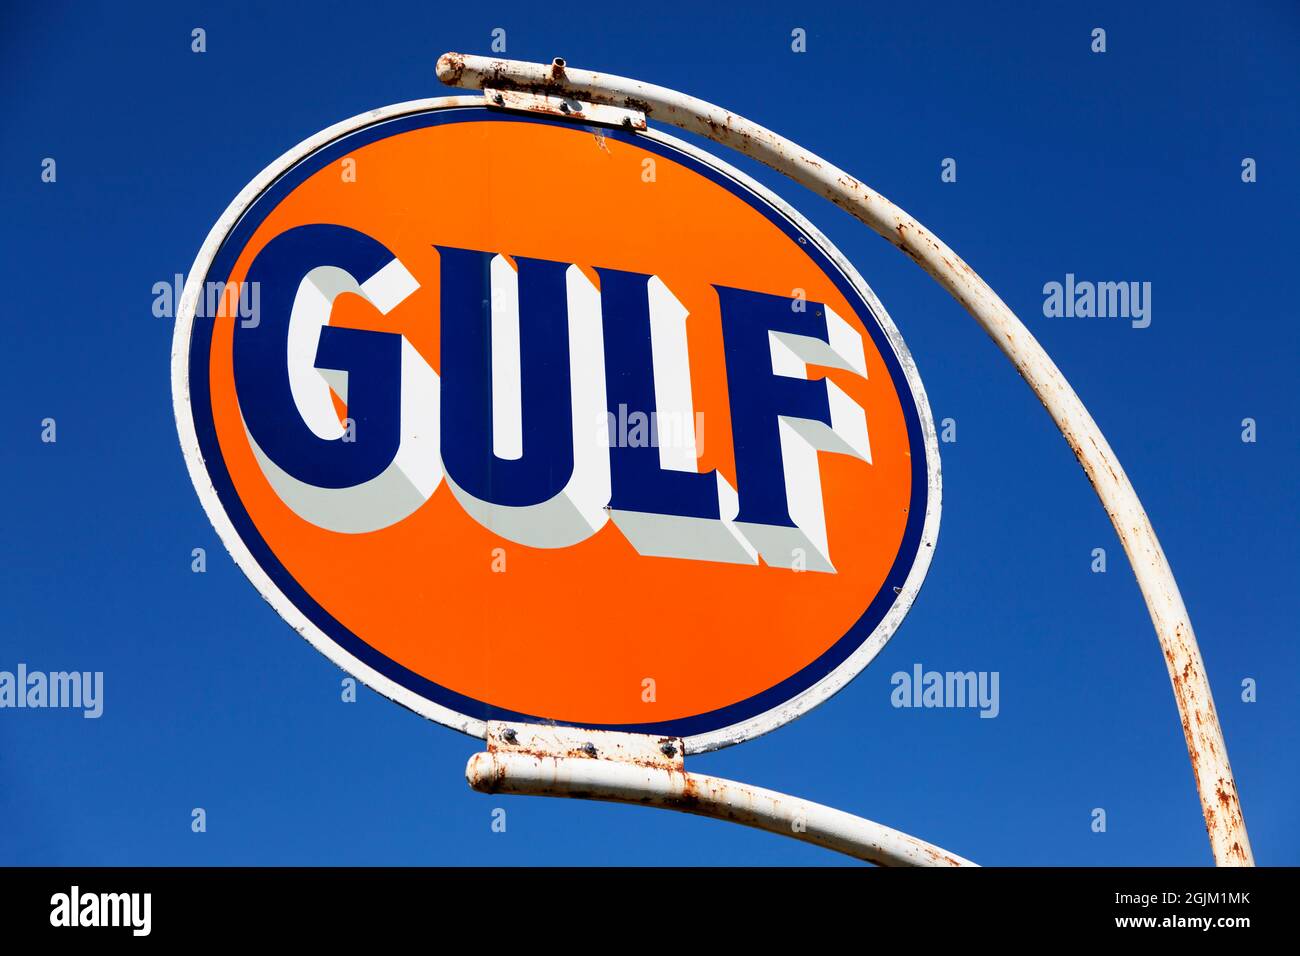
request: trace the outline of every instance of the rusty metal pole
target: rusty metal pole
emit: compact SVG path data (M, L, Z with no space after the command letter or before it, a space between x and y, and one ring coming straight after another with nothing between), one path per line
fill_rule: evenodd
M1237 790L1200 651L1175 578L1141 502L1100 429L1054 362L1010 308L956 253L903 210L844 171L772 131L717 106L676 91L627 78L569 68L561 58L545 65L447 52L437 61L437 76L446 85L474 89L509 90L572 98L630 110L720 143L760 161L842 207L906 253L964 306L1013 364L1052 417L1086 473L1120 537L1149 610L1171 680L1215 862L1224 866L1254 864Z
M908 834L846 812L788 795L735 781L688 772L684 767L685 745L679 738L494 721L487 724L486 751L471 755L465 771L470 787L481 792L590 799L672 810L729 821L806 842L886 867L975 867L971 861Z

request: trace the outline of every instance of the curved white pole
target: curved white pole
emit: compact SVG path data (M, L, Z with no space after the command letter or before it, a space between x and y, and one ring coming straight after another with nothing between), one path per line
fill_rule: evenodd
M660 766L607 760L496 751L476 753L469 760L465 773L472 788L481 792L585 798L670 809L730 821L825 847L881 866L977 866L970 861L904 833L836 809L734 781Z
M1172 683L1214 858L1217 865L1254 865L1239 798L1198 644L1172 571L1136 492L1094 420L1050 357L1008 306L960 257L906 212L844 171L772 131L717 106L676 91L622 77L571 69L560 59L549 65L448 53L438 60L437 73L443 83L457 87L503 89L566 96L636 111L748 154L842 207L906 253L967 309L1018 370L1052 417L1083 468L1107 512L1126 551L1150 613Z

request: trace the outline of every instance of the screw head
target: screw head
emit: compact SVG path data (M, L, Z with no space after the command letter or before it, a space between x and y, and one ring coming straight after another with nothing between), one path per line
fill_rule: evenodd
M676 757L677 752L676 748L671 742L667 742L662 745L660 749L663 754L670 758Z

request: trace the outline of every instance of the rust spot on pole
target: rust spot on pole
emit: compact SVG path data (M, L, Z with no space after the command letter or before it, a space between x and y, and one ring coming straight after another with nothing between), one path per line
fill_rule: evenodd
M464 55L457 53L446 53L437 60L436 72L439 79L442 83L453 86L458 85L464 71Z

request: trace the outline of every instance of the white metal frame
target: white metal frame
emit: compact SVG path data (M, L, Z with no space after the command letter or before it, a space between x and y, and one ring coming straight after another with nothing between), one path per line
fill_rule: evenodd
M1063 374L1021 321L981 277L952 250L906 212L846 172L770 130L715 105L677 91L623 77L569 68L561 58L548 65L450 53L439 58L436 71L441 82L463 88L505 90L568 98L637 112L727 146L762 162L840 206L902 250L963 305L1008 358L1050 414L1085 471L1122 542L1147 605L1166 663L1182 724L1214 859L1218 865L1254 865L1253 856L1231 767L1200 650L1172 570L1137 494L1101 431Z
M465 773L472 788L481 792L583 798L661 808L721 819L807 842L883 866L969 867L977 864L910 835L830 807L731 780L686 772L682 739L503 722L491 722L488 728L487 751L471 756Z

